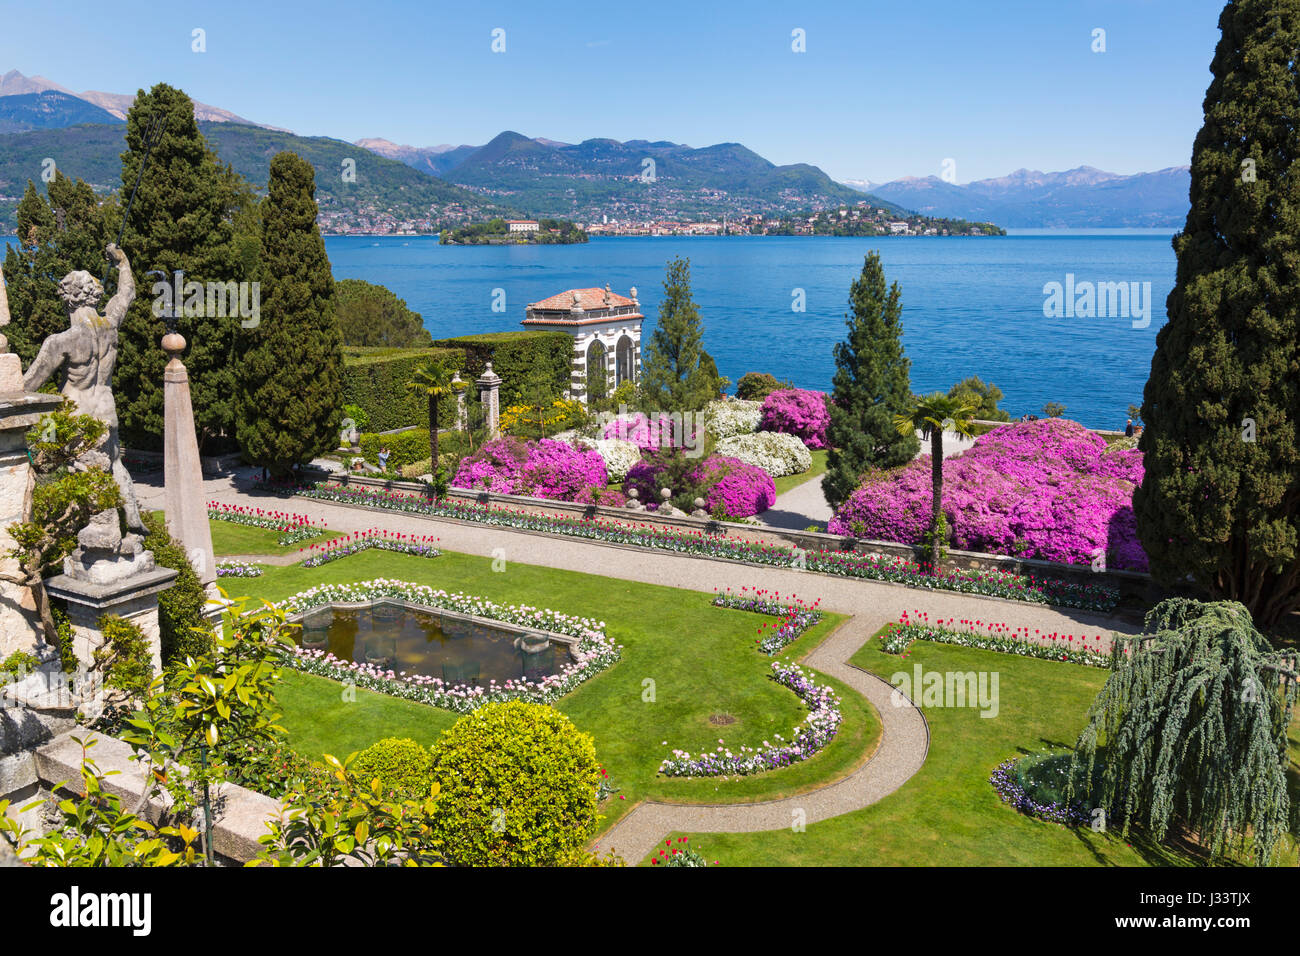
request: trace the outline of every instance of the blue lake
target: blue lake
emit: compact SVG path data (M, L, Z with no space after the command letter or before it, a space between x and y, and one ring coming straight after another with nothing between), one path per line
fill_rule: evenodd
M704 324L705 346L733 384L745 371L766 371L806 388L829 389L834 368L831 348L843 338L849 288L870 249L880 250L887 279L901 288L905 345L915 392L945 389L972 373L995 383L1006 393L1003 407L1014 415L1039 412L1048 400L1066 404L1068 416L1093 427L1123 428L1128 404L1139 404L1176 267L1168 233L1038 234L990 238L664 237L594 239L585 245L514 247L445 247L426 237L329 237L326 242L336 278L359 278L388 286L420 314L435 337L519 328L526 304L569 288L610 285L618 293L637 286L649 336L657 316L666 261L679 253L691 259L693 293ZM1045 283L1066 283L1067 273L1082 282L1151 283L1150 323L1138 329L1131 318L1044 317ZM793 311L797 290L803 290L804 312ZM501 299L503 289L505 312L492 310Z
M843 337L849 289L868 250L880 250L888 280L901 288L905 342L914 392L944 389L972 373L995 383L1005 392L1004 408L1014 415L1040 412L1048 400L1066 404L1068 416L1093 427L1122 428L1129 403L1140 403L1158 328L1166 321L1164 304L1175 277L1175 259L1167 232L1120 231L1104 234L1038 233L986 238L664 237L594 239L585 245L514 247L444 247L433 237L328 237L326 243L336 278L358 278L388 286L420 314L435 337L520 328L525 305L568 288L609 285L620 294L636 285L650 336L658 311L666 262L678 253L691 259L694 298L702 315L706 347L733 384L745 371L766 371L806 388L829 389L834 368L831 348ZM1045 284L1065 282L1068 273L1078 282L1151 283L1150 322L1144 329L1123 317L1044 317ZM797 289L803 292L804 312L793 311Z

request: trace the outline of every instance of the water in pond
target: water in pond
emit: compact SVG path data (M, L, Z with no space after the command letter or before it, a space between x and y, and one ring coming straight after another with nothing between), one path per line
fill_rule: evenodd
M535 681L559 672L570 659L567 644L524 639L520 630L503 626L497 627L432 610L419 610L383 602L361 609L322 608L305 615L299 640L303 647L325 649L341 660L372 664L399 672L439 678L454 684L485 685L489 682L525 679Z

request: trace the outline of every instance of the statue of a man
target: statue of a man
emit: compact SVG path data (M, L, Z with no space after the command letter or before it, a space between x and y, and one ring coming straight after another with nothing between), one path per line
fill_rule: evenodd
M127 257L115 243L107 245L107 253L118 269L118 289L101 316L95 312L104 291L98 280L86 271L72 271L60 283L59 292L69 316L69 329L46 338L24 377L26 391L36 391L56 372L63 368L62 394L73 400L81 414L90 415L108 425L107 440L98 450L108 458L111 472L121 490L128 529L142 534L146 531L141 519L130 476L122 462L116 408L111 386L118 350L118 330L135 296L135 285Z

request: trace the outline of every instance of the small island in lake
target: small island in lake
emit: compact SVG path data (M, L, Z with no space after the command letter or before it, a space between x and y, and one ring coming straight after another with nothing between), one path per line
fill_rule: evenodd
M571 221L545 218L534 220L508 220L494 217L486 222L442 230L439 234L440 244L470 245L495 244L565 244L584 243L588 241L588 234Z

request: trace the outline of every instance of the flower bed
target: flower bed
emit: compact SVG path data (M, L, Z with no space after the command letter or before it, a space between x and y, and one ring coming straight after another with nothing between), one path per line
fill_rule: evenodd
M914 640L923 640L1036 658L1069 662L1095 667L1109 668L1111 664L1111 654L1105 647L1102 634L1093 637L1048 633L1026 627L1011 628L1004 624L975 620L940 619L933 623L928 621L928 615L918 611L911 616L904 612L898 624L881 638L881 649L888 653L903 655Z
M276 531L280 533L277 543L282 547L318 536L327 529L323 522L318 523L304 515L258 509L209 501L207 505L208 518Z
M431 535L418 536L398 534L381 529L371 529L310 546L308 555L302 562L302 566L307 568L316 567L335 560L370 549L376 549L427 557L437 557L441 553L435 546L438 539Z
M249 578L261 576L265 570L263 565L237 561L230 560L226 561L217 561L216 566L216 577L228 577Z
M1103 438L1064 418L1001 426L980 437L968 451L944 462L944 510L955 548L1089 566L1102 554L1111 568L1146 571L1148 562L1138 539L1131 497L1143 478L1142 455L1136 450L1108 450ZM870 475L839 509L828 525L832 533L919 545L929 525L932 493L930 460L925 456L899 468Z
M394 580L376 579L359 583L322 585L289 597L277 604L292 615L333 603L361 603L387 597L430 608L447 610L579 638L574 650L575 661L565 665L561 672L536 681L509 680L501 684L491 681L486 687L446 683L440 678L409 674L362 663L343 661L326 652L298 647L285 651L285 664L307 673L353 683L359 687L465 714L489 702L521 699L550 704L620 659L622 649L606 636L604 622L525 605L501 605L480 597Z
M1023 757L1007 760L997 766L990 777L990 783L1003 801L1023 813L1051 822L1069 826L1080 826L1088 824L1091 819L1090 811L1083 803L1078 801L1067 803L1063 800L1042 801L1027 791L1017 778L1017 764L1031 758Z
M799 389L779 389L768 394L762 403L761 426L762 430L792 434L800 438L808 448L822 449L827 447L826 431L830 421L829 410L827 406L828 396L823 392Z
M843 719L839 698L828 686L815 684L810 676L797 665L774 661L771 665L773 679L794 692L809 708L808 717L794 729L794 737L788 742L779 735L774 735L775 744L765 740L760 748L741 747L738 752L733 752L720 742L716 750L695 755L683 750L675 750L660 764L659 773L672 777L743 776L787 766L810 758L830 743Z
M770 656L796 640L809 628L821 620L823 614L817 609L821 599L809 605L792 596L791 603L781 603L779 594L760 589L743 588L739 594L734 594L729 590L715 595L713 602L715 606L748 611L780 618L778 623L760 625L759 636L756 640L760 650ZM764 631L769 629L771 633L764 635Z
M769 431L727 438L718 442L716 449L718 455L730 457L760 469L774 478L803 473L812 468L812 457L802 440L797 435Z
M1118 590L1099 584L1081 584L998 571L956 571L935 575L931 569L904 560L851 552L827 551L810 552L785 545L747 541L720 534L677 530L648 524L564 515L552 515L446 499L436 500L412 493L324 484L296 491L306 497L401 512L426 514L521 530L542 532L592 540L785 568L795 567L818 572L889 582L935 590L952 591L1100 611L1111 611L1118 602Z
M455 488L484 489L497 493L527 495L573 502L581 493L590 489L604 490L609 482L603 457L595 451L582 451L564 442L548 439L536 441L508 437L486 442L477 453L461 460L451 484Z

